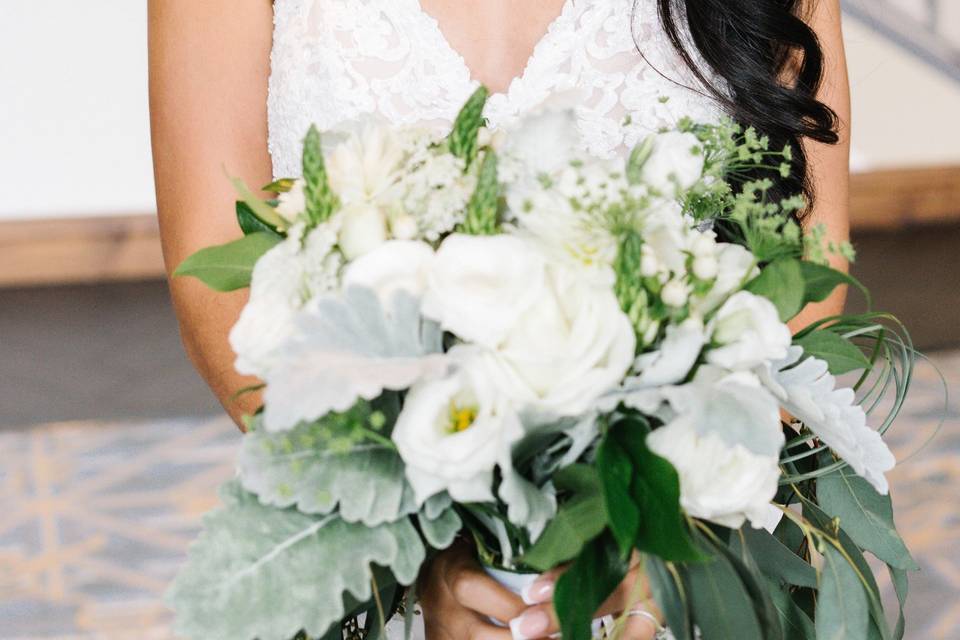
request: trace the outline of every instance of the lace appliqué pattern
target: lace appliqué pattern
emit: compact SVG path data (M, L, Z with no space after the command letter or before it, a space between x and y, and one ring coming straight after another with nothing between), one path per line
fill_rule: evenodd
M276 176L298 176L301 141L311 123L327 131L371 113L398 125L448 126L467 97L478 85L461 55L449 45L436 20L423 10L419 0L275 0L275 23L269 98L269 144ZM485 113L493 127L505 127L552 96L570 92L577 114L582 139L587 150L604 157L623 155L644 136L685 116L704 121L715 121L721 114L720 106L701 89L668 40L658 19L655 0L638 0L635 10L631 0L569 0L536 46L521 76L514 79L505 92L492 94Z

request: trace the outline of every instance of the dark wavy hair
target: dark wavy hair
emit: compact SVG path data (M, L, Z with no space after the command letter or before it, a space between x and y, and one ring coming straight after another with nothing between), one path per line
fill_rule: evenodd
M669 40L706 91L723 106L728 115L743 126L751 126L770 138L772 150L790 144L794 155L794 173L785 178L767 172L764 176L774 180L775 186L769 194L772 200L803 193L811 204L815 196L806 156L800 143L803 137L833 145L839 140L837 115L816 97L823 78L823 53L816 34L805 21L804 0L657 0L659 16ZM642 42L637 46L643 54Z

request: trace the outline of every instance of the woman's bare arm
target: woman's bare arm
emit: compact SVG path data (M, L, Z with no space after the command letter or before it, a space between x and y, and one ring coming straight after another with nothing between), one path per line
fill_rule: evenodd
M206 246L227 242L241 235L234 216L235 195L224 171L258 186L271 181L271 166L267 146L266 104L272 29L272 6L270 0L149 0L150 95L152 136L158 207L164 256L168 275L190 254ZM255 408L260 400L254 395L233 401L234 392L257 381L237 375L233 368L234 356L226 338L246 299L246 291L229 294L215 293L193 278L171 278L170 285L184 345L193 363L235 421Z
M824 57L824 79L819 98L836 112L840 121L840 142L834 146L811 141L805 142L816 199L807 222L808 227L819 224L825 228L827 241L838 244L849 240L849 166L851 105L846 61L841 28L841 12L839 0L819 0L811 5L808 22L819 37ZM847 290L840 289L824 302L809 305L790 324L794 331L800 330L816 320L842 312ZM849 264L840 256L831 256L831 265L846 272Z

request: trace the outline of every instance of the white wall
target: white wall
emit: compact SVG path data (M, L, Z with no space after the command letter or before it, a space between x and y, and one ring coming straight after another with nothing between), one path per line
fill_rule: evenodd
M149 212L154 208L149 149L147 100L145 0L0 0L0 219ZM960 108L960 87L849 19L846 28L854 101L854 141L857 163L862 168L960 162L960 130L956 123Z
M154 207L148 124L146 60L146 0L0 0L0 218L151 212Z

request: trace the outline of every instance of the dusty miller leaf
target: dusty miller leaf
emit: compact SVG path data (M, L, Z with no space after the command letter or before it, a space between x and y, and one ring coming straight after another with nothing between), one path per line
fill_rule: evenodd
M166 597L175 612L175 632L184 637L208 640L235 640L239 638L257 638L261 640L289 640L302 630L312 637L322 636L345 615L344 599L364 602L372 597L371 564L388 568L400 584L412 584L426 555L421 538L408 518L373 528L347 523L335 515L310 516L291 509L283 510L265 506L233 481L223 486L221 496L226 505L205 517L203 531L190 550L188 564L181 570Z
M324 441L324 425L321 421L302 425L290 432L274 434L261 430L253 431L244 437L239 457L240 481L245 489L257 495L263 504L283 508L295 506L304 513L325 515L339 506L339 515L343 520L373 526L392 521L415 511L411 490L405 479L403 462L395 450L377 442L362 442L340 451Z

